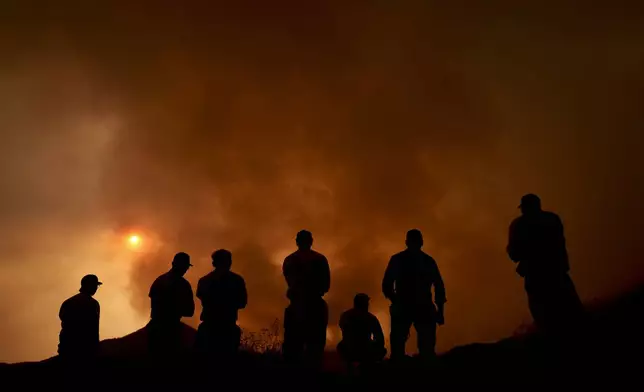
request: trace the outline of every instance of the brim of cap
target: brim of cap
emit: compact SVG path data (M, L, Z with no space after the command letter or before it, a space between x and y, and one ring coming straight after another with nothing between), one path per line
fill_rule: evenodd
M97 285L102 285L103 283L99 281L98 283L97 281Z

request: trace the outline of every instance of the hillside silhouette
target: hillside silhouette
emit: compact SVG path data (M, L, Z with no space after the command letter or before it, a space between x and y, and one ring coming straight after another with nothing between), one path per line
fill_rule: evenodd
M134 332L120 338L108 339L101 342L100 347L100 356L104 358L115 359L143 359L147 357L148 353L148 325ZM196 337L196 330L190 326L182 323L180 335L180 346L185 353L189 353L194 344Z
M186 325L182 326L180 351L175 358L164 360L148 356L146 351L147 331L143 328L121 338L101 341L101 356L96 362L65 366L57 356L40 362L0 365L0 375L4 385L19 385L22 389L51 388L58 386L68 389L131 390L166 390L194 388L204 389L229 388L244 390L271 388L281 390L329 390L344 386L367 390L392 390L420 385L432 390L456 390L466 387L509 388L522 390L561 387L595 390L601 386L616 389L644 386L641 375L644 368L644 286L615 299L593 305L583 326L576 332L575 340L556 346L537 333L515 336L493 343L476 343L455 348L441 355L435 363L423 363L414 358L396 363L387 361L356 376L347 375L336 353L326 352L324 372L316 373L286 365L276 352L256 353L243 350L236 359L221 363L205 363L197 359L191 350L197 331Z

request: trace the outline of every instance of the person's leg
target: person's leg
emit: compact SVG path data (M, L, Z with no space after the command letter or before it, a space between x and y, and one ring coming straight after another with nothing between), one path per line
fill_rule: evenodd
M544 365L557 367L562 364L561 360L564 358L561 344L562 340L559 331L558 319L560 314L559 307L560 303L556 300L559 284L554 280L549 278L528 276L525 280L525 284L529 307L536 327L539 333L540 343L536 348L534 357L536 362Z
M399 306L391 305L390 308L390 327L391 325L390 333L391 359L400 359L405 357L405 348L412 322L409 312Z
M341 340L336 347L336 350L341 358L346 362L350 362L352 358L348 355L350 354L347 348L346 342L343 340Z
M572 280L568 274L566 274L561 277L560 284L560 297L559 301L562 309L561 312L566 329L572 330L576 329L584 320L584 313L585 313L583 304L576 290L576 288Z
M386 348L385 347L375 343L376 342L371 342L369 346L368 347L368 357L370 362L378 362L382 361L385 356L387 352Z
M347 374L350 376L353 376L356 369L355 366L356 356L354 351L352 347L345 340L341 340L337 346L337 351L340 356L346 365Z
M195 349L199 355L203 356L207 355L208 351L209 351L208 346L208 338L206 330L207 327L204 322L201 322L198 327L195 340Z
M417 333L417 343L419 354L423 359L431 359L435 358L436 354L435 352L437 327L435 315L435 309L431 308L425 309L418 309L414 318L414 326Z
M233 352L234 353L238 353L241 342L242 331L240 327L235 322L232 326L232 331L231 348Z
M162 319L164 320L155 320L150 322L147 327L149 351L154 356L155 360L163 360L163 358L174 358L181 346L181 324L179 321Z
M163 340L162 331L162 326L160 322L156 320L151 320L146 327L147 336L148 344L148 352L153 355L159 354L163 352L162 345Z
M169 346L169 351L172 355L176 355L182 351L182 332L183 326L179 320L173 321L168 324L167 334L168 338Z
M304 341L302 327L301 323L299 323L292 305L290 305L285 309L284 320L284 339L282 347L282 352L285 360L290 363L295 363L301 361L304 348Z
M216 323L211 323L211 326L209 330L211 343L211 351L213 355L219 359L226 359L234 355L236 352L240 342L240 336L237 330L238 328L236 324L228 322L218 322Z
M592 366L593 348L593 344L588 343L595 340L589 333L588 327L589 323L588 315L580 298L576 290L574 283L569 275L565 274L562 278L562 312L563 332L562 336L565 341L567 348L566 356L570 355L576 361L584 362L587 364L578 366L579 369Z
M527 296L529 309L537 329L544 334L548 334L550 329L549 314L547 292L547 288L545 283L534 278L526 277L524 283Z
M307 326L305 341L306 360L311 367L315 368L321 368L326 342L326 334L328 323L328 310L326 302L321 298L318 300L312 301L307 308L306 326Z
M548 285L544 287L541 296L544 316L543 314L546 336L552 349L556 350L557 356L562 359L570 353L571 354L580 352L582 347L576 347L583 341L582 332L584 329L582 324L583 320L583 307L572 281L567 273L562 275L550 277Z

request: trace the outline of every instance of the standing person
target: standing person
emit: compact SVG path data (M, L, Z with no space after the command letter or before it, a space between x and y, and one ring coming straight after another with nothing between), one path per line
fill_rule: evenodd
M171 269L156 279L152 285L149 294L151 301L151 320L148 327L150 350L156 353L171 352L178 350L180 343L181 317L193 317L195 307L192 289L190 283L183 277L191 266L189 254L181 252L174 256Z
M230 357L236 353L240 344L241 330L237 324L239 310L245 308L247 304L247 292L244 279L239 275L231 271L232 261L232 254L229 250L219 249L212 254L212 264L216 269L199 280L196 296L200 299L202 304L201 323L198 328L196 345L198 350L212 357Z
M369 364L382 360L386 354L385 341L383 332L379 321L376 316L369 312L369 303L370 299L368 295L363 293L359 293L354 298L354 304L353 308L346 311L341 315L339 325L342 332L342 339L337 347L338 351L344 360L349 363L356 362L363 364Z
M540 198L532 193L522 197L520 207L522 215L514 220L510 225L507 252L511 260L518 264L516 271L524 280L530 311L538 329L547 334L555 333L572 327L583 312L583 307L569 273L569 263L562 221L557 214L542 210Z
M302 360L313 367L321 367L326 341L326 332L328 321L328 309L323 297L330 289L330 269L326 257L312 249L313 241L312 235L309 231L303 230L296 235L296 243L298 250L285 258L283 265L283 273L288 287L287 294L291 304L285 309L283 355L288 362L297 362Z
M61 331L59 337L59 341L58 352L61 357L69 359L82 361L93 358L97 353L99 345L99 332L100 306L98 301L93 297L102 283L98 279L96 275L86 275L81 280L81 287L78 294L64 301L59 312L59 317L61 321Z
M444 321L445 287L437 265L434 259L422 251L423 241L422 233L417 229L409 230L406 237L407 249L391 257L382 282L382 290L384 294L391 302L390 310L391 322L390 342L391 346L391 359L399 359L405 357L405 346L412 323L416 329L418 348L420 356L429 359L435 356L436 335L437 325L443 325ZM432 300L432 286L434 290L434 300Z

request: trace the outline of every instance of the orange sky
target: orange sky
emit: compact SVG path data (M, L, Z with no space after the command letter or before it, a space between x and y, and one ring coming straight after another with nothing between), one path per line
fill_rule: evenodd
M280 262L294 247L294 234L303 227L313 231L316 249L328 255L332 270L332 289L328 296L333 327L357 290L374 296L374 309L387 331L386 303L378 289L389 256L403 247L405 230L418 226L426 236L426 251L436 257L447 287L446 326L439 331L439 349L506 336L529 317L521 284L504 252L507 228L522 193L540 193L546 208L559 212L566 226L573 276L584 300L615 294L641 281L643 172L641 103L644 96L644 16L634 5L612 3L606 7L560 2L554 7L526 8L510 2L464 7L431 1L375 2L362 6L343 2L243 1L226 6L217 1L170 7L171 2L118 2L47 6L0 4L0 132L2 139L0 250L0 361L36 360L55 353L59 328L58 306L76 292L81 276L95 272L105 283L96 296L102 306L102 337L120 336L144 325L148 316L147 290L155 277L166 270L175 251L189 251L196 266L186 276L193 284L211 269L208 258L213 249L224 247L233 251L234 269L246 277L250 305L241 314L242 327L259 330L281 316L285 302ZM124 241L132 229L143 234L145 249L134 253Z

